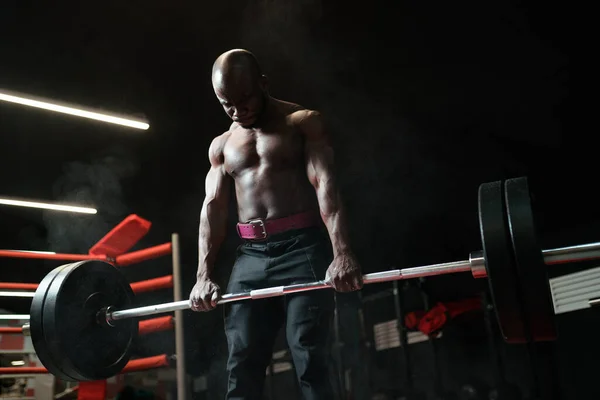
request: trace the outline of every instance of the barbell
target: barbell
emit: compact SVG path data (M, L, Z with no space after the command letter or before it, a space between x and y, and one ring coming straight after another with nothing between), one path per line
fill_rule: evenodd
M529 189L526 177L481 184L478 193L479 224L483 251L472 252L466 260L378 272L364 275L365 284L433 276L464 272L470 272L474 278L487 278L501 332L507 343L523 343L555 340L557 336L546 265L600 258L600 242L541 251L538 244ZM134 294L124 275L111 265L101 261L82 261L57 267L44 277L36 291L31 304L29 333L38 357L51 374L68 381L80 381L104 379L118 374L129 360L133 341L137 334L138 325L133 318L191 308L188 300L133 308ZM280 296L332 287L326 281L313 282L258 289L247 292L224 294L218 304Z

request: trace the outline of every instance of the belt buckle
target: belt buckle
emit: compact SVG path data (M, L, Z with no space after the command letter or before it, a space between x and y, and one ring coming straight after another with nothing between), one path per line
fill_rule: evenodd
M256 237L255 240L257 239L259 240L263 240L267 238L267 235L266 228L264 220L260 219L252 219L254 220L249 220L248 223L252 226L255 233L256 235L256 228L259 227L261 228L260 237Z

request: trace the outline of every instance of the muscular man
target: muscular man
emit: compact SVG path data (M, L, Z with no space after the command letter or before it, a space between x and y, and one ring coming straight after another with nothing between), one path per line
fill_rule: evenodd
M212 81L215 93L227 114L233 121L228 131L214 139L209 150L210 167L206 180L206 197L202 207L199 231L199 263L196 283L190 295L193 310L204 311L213 310L221 294L219 287L210 278L219 248L225 238L228 202L231 187L234 182L238 213L237 233L245 241L239 248L228 286L227 292L234 292L327 279L335 290L343 292L360 289L363 283L359 265L349 246L347 224L332 170L333 154L319 113L295 104L275 99L269 95L267 81L252 53L244 50L231 50L218 57L213 66ZM225 327L229 352L227 367L229 374L227 399L261 399L265 372L272 356L274 341L281 326L285 323L286 336L304 398L330 400L332 396L329 382L326 345L333 292L326 289L280 297L234 303L225 306Z

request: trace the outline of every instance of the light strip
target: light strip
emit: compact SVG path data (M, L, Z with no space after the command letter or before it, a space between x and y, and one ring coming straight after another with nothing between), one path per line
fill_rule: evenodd
M29 320L30 318L30 316L25 314L0 314L0 320Z
M23 360L14 360L16 361L12 361L11 364L13 366L21 366L25 365L25 361Z
M149 128L149 124L141 121L132 120L99 113L50 103L13 95L0 91L0 100L47 110L86 118L120 125L143 130L147 130Z
M62 205L46 203L26 201L14 200L10 199L0 198L0 204L14 206L15 206L46 209L58 211L62 211L80 213L92 214L96 214L97 210L93 208L82 207Z
M33 298L35 294L35 292L17 291L0 291L0 297L26 297Z
M41 251L23 250L4 249L1 249L0 251L7 251L20 253L24 253L43 254L47 254L49 255L56 254L56 252L46 251Z

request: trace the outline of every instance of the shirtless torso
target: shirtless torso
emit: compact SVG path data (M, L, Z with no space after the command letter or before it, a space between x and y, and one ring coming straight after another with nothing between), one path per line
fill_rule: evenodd
M314 112L295 104L272 99L268 109L268 122L260 128L245 128L234 122L228 131L215 139L216 152L227 174L234 180L239 220L243 222L256 218L271 219L283 217L313 209L318 211L318 203L314 188L308 179L305 156L305 141L300 124Z

